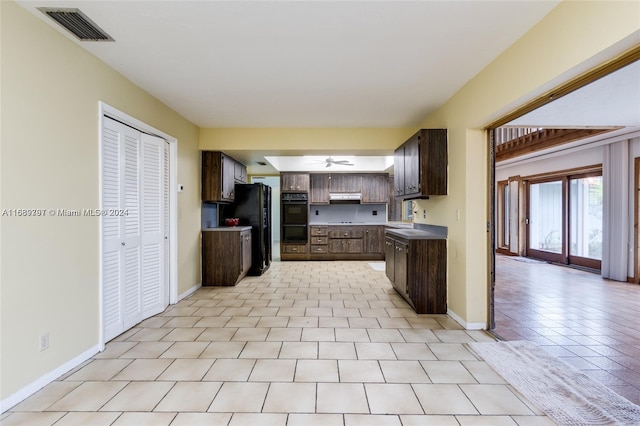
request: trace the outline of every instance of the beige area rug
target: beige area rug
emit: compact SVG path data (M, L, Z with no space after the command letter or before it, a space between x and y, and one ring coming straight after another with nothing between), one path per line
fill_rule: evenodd
M640 425L640 407L632 403L597 381L586 375L567 363L547 352L539 346L529 341L511 341L509 342L479 342L469 343L470 347L479 355L511 385L556 423L560 425Z

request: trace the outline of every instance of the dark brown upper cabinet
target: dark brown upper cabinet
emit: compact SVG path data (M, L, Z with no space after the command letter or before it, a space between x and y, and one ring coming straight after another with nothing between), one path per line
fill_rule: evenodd
M326 173L320 173L316 174L310 174L310 204L330 204L330 196L329 187L330 175Z
M202 151L202 166L201 199L205 202L232 202L235 198L235 192L234 187L235 183L246 183L246 167L232 158L221 152L217 151ZM243 173L238 170L245 170Z
M389 175L385 173L338 174L336 173L312 173L310 176L310 204L330 204L330 193L361 193L361 203L378 204L385 204L389 202Z
M234 173L234 179L236 183L247 183L247 167L243 164L239 162L235 162Z
M362 191L361 204L370 203L381 204L390 202L388 193L389 187L389 178L388 174L362 174Z
M310 177L309 173L281 173L281 192L308 192L310 188Z
M330 193L360 193L362 189L362 174L351 174L333 173L330 175L329 190Z
M396 150L394 154L394 182L395 196L408 199L426 197L433 195L447 195L447 169L448 165L447 144L447 129L421 129Z

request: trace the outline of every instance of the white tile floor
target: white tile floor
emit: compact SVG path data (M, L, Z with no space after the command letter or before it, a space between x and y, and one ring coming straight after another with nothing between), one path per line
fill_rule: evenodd
M1 416L3 425L226 425L328 426L385 425L548 425L553 424L464 346L467 342L493 339L481 331L464 331L446 315L416 315L392 289L383 272L363 262L275 262L262 277L248 277L234 287L205 287L157 316L148 319L109 343L105 351L54 382Z

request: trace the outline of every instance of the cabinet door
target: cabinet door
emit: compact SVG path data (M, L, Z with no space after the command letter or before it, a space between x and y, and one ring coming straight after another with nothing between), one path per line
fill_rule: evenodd
M252 261L252 238L251 231L245 231L241 233L240 239L241 237L242 267L242 276L246 275L251 267Z
M330 175L325 173L326 174L310 174L310 204L329 204L329 187Z
M395 255L395 242L392 238L386 237L385 242L385 271L387 278L393 283L395 280L395 259L394 261Z
M300 174L295 176L296 189L301 191L308 192L310 188L310 175L308 174Z
M202 190L201 197L202 201L211 202L219 201L223 200L224 193L222 187L222 179L223 179L221 158L222 154L220 152L204 151L202 153L202 170L201 181Z
M221 158L222 176L222 200L227 201L233 201L235 198L235 160L223 154L222 154Z
M403 145L394 151L394 187L395 197L404 195L405 187L405 145Z
M329 193L360 193L362 190L362 176L358 174L331 174L329 189Z
M346 242L346 250L345 248L346 253L356 254L363 253L363 239L347 239Z
M344 253L346 250L345 240L343 239L331 239L329 240L328 249L329 253Z
M420 194L420 138L419 134L415 134L410 140L405 143L404 158L404 195Z
M249 240L248 257L244 254L245 246L244 232L240 233L235 231L230 230L228 231L210 231L202 232L202 286L234 286L244 275L244 271L245 259L251 259L250 246Z
M363 175L362 180L362 196L361 203L387 203L389 198L388 193L388 175Z
M310 185L310 178L309 174L291 173L282 173L281 176L281 192L308 192Z
M235 182L240 183L247 183L247 171L246 166L236 161L234 163L234 178Z
M447 195L447 171L448 165L447 142L447 129L424 129L421 131L420 148L421 163L420 168L422 175L420 176L421 182L421 192L425 195Z
M403 243L399 241L395 241L394 271L396 289L404 295L408 296L409 292L407 286L407 266L408 248L407 244Z
M382 242L382 226L376 226L374 227L369 227L365 229L364 240L364 253L383 253Z
M340 253L359 254L363 253L363 239L357 238L352 239L348 238L343 239L329 239L328 249L330 253Z

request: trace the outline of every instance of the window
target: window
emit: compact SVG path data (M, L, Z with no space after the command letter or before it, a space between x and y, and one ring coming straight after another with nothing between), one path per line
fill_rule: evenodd
M592 259L601 260L602 256L603 190L602 176L587 177L571 179L569 191L570 197L569 216L570 220L569 245L569 255Z
M534 257L558 263L576 265L600 270L602 254L603 183L601 170L593 172L536 178L528 181L528 202L527 221L528 227L527 256Z

